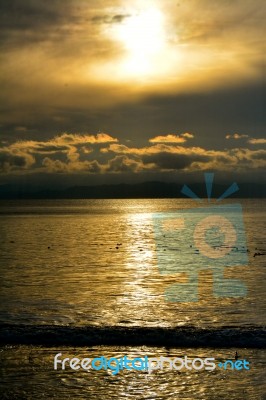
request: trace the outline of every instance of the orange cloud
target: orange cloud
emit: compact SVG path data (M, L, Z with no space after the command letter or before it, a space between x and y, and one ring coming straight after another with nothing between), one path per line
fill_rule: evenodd
M201 147L186 147L174 143L164 142L157 142L157 136L155 142L143 147L130 147L130 145L119 144L117 139L107 134L100 133L96 135L85 135L65 133L46 141L19 141L9 144L5 142L0 150L0 172L5 173L32 173L36 172L57 173L74 173L103 174L131 172L136 173L147 171L159 172L180 170L189 172L203 170L236 171L244 171L254 169L260 169L266 167L266 150L260 149L238 148L218 150L212 150ZM179 135L169 135L163 136L164 139L173 136L178 139L192 138L193 134L186 133ZM249 142L253 144L264 144L266 139L250 139ZM237 138L244 135L234 134ZM94 144L101 144L100 148Z
M194 138L194 134L193 134L186 132L187 133L183 133L179 136L181 136L188 139L193 139Z
M163 135L157 136L149 140L150 143L184 143L188 140L186 139L191 139L195 136L193 134L187 133L182 133L181 135L177 135L173 134Z
M99 133L96 135L91 135L85 134L83 135L79 134L75 134L63 133L63 134L54 138L54 142L58 144L60 143L69 144L85 144L87 143L92 144L111 143L118 142L118 139L114 138L108 134L104 133Z
M235 133L235 134L232 135L228 134L226 135L226 139L233 139L238 140L243 138L247 138L250 136L248 135Z
M266 138L256 138L258 139L254 138L252 138L248 140L248 143L253 144L266 144Z
M139 148L133 147L129 147L125 145L115 144L111 144L109 147L99 150L103 153L113 152L119 154L130 154L138 156L150 155L165 152L173 154L185 154L190 153L205 154L206 150L202 148L198 147L192 147L188 148L181 146L176 146L168 144L163 144L159 143L151 146L147 146Z

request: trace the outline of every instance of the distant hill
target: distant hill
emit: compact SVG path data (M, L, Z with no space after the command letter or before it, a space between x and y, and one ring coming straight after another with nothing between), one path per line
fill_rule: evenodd
M76 186L58 190L54 189L47 189L35 191L33 188L27 188L14 185L4 185L0 186L0 199L93 199L100 198L98 199L141 198L180 198L185 197L181 192L182 185L175 183L169 183L153 181L135 184L118 184L86 186ZM235 198L266 198L266 184L244 183L239 185L240 190L231 196ZM204 183L195 183L188 186L200 197L206 197L206 191ZM213 188L212 198L217 198L229 187L227 185L216 184Z

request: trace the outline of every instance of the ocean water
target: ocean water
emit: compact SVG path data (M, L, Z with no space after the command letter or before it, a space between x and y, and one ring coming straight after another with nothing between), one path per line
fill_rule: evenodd
M264 329L266 318L265 279L266 272L265 255L265 223L266 209L264 200L225 200L222 205L230 208L231 204L241 203L244 225L235 231L242 241L231 246L234 240L227 225L216 236L217 257L212 263L203 258L196 247L191 228L194 219L204 218L196 207L205 207L208 215L212 215L211 207L216 207L215 203L194 204L193 200L175 199L144 199L140 200L37 200L0 202L0 276L1 361L3 376L2 388L5 398L33 399L38 398L96 398L191 399L262 399L266 391L263 378L265 368ZM105 371L81 372L53 371L53 356L63 349L70 354L83 354L87 351L102 355L129 354L149 354L175 357L179 354L213 356L231 358L238 344L243 356L253 361L251 371L195 372L157 371L148 375L143 372L122 371L114 377ZM164 234L158 233L156 215L169 215L178 212L178 224L183 214L185 225L179 226L173 224L166 227ZM184 288L190 281L193 272L193 290L198 292L198 298L187 302ZM94 339L80 343L79 328L95 332ZM225 296L217 295L217 288L231 281ZM247 287L247 293L235 298L239 282ZM169 301L166 288L173 288L178 294L174 301ZM188 336L192 347L182 345L182 339ZM237 334L231 347L229 331ZM116 336L112 344L107 342L110 332ZM63 340L64 328L73 339ZM52 330L52 339L47 340L46 329ZM171 340L169 329L177 333L177 337ZM135 338L134 346L127 340L127 336ZM236 214L226 214L233 222ZM153 344L145 332L155 337ZM174 270L166 269L174 261ZM219 276L214 274L219 263ZM227 255L240 262L231 262ZM183 301L177 296L183 292ZM226 238L230 241L223 245Z

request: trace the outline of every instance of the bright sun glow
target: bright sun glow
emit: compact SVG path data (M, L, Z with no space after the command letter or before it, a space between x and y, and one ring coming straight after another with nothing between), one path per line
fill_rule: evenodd
M137 13L124 19L124 20L116 29L116 33L117 39L123 43L128 55L123 63L122 68L125 72L131 75L143 75L150 74L154 68L153 65L156 57L159 54L163 47L165 39L164 37L163 18L161 12L155 8L151 8L144 11Z
M234 82L237 74L239 81L243 75L252 77L252 69L245 59L240 62L244 48L237 38L229 47L225 46L222 39L212 35L210 30L212 26L199 26L190 21L184 22L190 6L176 8L176 2L153 0L129 0L125 2L109 2L108 12L100 15L99 23L93 27L99 38L99 57L88 58L81 70L77 69L77 78L81 84L86 80L102 87L117 87L116 95L118 100L126 87L132 97L147 93L169 93L176 90L185 91L200 89L209 90L210 86L228 84L229 86ZM190 15L194 15L193 6ZM111 3L117 5L111 7ZM69 78L63 77L63 81Z

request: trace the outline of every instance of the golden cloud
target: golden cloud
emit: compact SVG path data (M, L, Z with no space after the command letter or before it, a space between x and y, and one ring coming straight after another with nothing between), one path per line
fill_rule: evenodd
M232 135L228 134L226 135L226 139L233 139L238 140L243 138L247 138L250 136L248 135L235 133L235 134Z
M145 171L153 171L160 172L181 170L189 172L200 170L243 171L250 169L262 168L266 167L266 150L260 149L238 148L219 150L193 146L189 147L180 146L174 143L157 143L157 138L147 146L139 147L133 147L118 143L117 139L107 134L101 133L94 135L85 135L64 133L46 141L18 141L8 145L6 142L0 152L0 169L2 173L19 173L31 172L62 173L115 174L124 172L139 173ZM265 139L250 139L251 144L265 144ZM183 136L191 139L194 135L187 133L173 136L179 140ZM166 135L162 138L169 140L170 135ZM93 146L98 144L103 146Z
M266 138L256 138L258 139L254 138L252 138L248 140L248 143L253 144L266 144Z
M188 140L186 139L190 139L194 138L194 135L190 133L183 133L180 135L173 134L163 135L157 136L149 140L150 143L184 143Z

